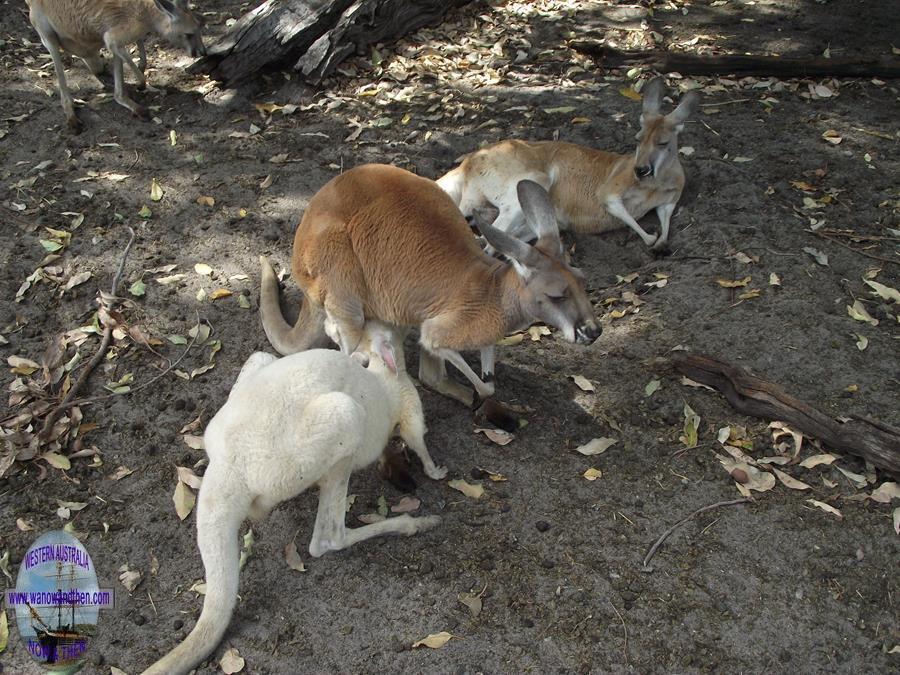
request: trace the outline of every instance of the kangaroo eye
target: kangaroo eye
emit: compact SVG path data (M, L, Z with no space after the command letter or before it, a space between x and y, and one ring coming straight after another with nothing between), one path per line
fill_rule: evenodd
M547 296L551 301L558 302L563 300L567 298L567 293L563 293L558 295L554 294L547 294Z
M660 147L666 147L669 143L669 141L662 141L657 143L657 145Z

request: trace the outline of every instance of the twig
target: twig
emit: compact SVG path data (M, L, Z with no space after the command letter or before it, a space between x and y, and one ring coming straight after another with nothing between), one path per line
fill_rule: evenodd
M715 102L700 104L700 107L707 107L716 108L727 105L748 102L756 99L744 98L742 99L738 99L719 102Z
M858 254L872 259L891 264L900 265L900 259L895 260L871 254L853 247L832 236L812 230L806 230L813 234L828 241L832 242L846 249Z
M113 327L113 322L111 318L105 327L99 349L83 371L81 375L57 407L46 417L38 438L44 441L48 438L56 421L64 410L68 409L72 400L78 392L85 384L90 375L103 359L108 351L112 337ZM136 235L132 228L128 227L130 238L123 253L117 270L112 283L108 299L104 299L104 294L101 289L99 302L102 309L105 303L107 312L111 311L117 303L116 293L126 260Z
M187 345L185 349L179 357L173 361L163 370L149 380L125 392L115 392L108 394L71 401L64 405L60 404L63 410L77 406L92 404L113 398L133 394L148 387L173 370L185 357L196 342L197 336L195 335Z
M650 571L649 564L658 549L662 544L675 530L691 520L695 516L706 511L721 507L741 504L752 502L747 497L735 500L718 502L698 509L666 530L656 541L649 550L643 561L643 565L644 571Z
M625 623L624 619L619 611L613 603L610 600L609 602L616 614L622 623L624 635L624 642L623 647L624 657L626 665L629 663L628 654L628 646L627 639L628 641L627 627Z

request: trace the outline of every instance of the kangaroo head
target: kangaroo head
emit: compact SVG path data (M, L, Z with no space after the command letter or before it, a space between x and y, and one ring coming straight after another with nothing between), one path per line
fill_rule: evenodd
M374 362L377 367L385 366L393 375L405 374L405 357L402 344L403 338L402 333L392 326L378 320L368 319L365 324L363 334L357 347L351 357L365 367L372 366ZM340 344L340 331L338 325L330 316L326 316L324 327L326 333L336 344Z
M157 24L157 29L161 36L174 45L183 48L194 58L206 55L206 49L203 43L201 34L203 25L202 19L192 13L187 4L187 0L153 0L156 6L162 14L163 20Z
M640 119L641 128L636 137L639 142L635 156L635 177L640 180L657 175L665 164L673 159L677 159L677 137L687 119L695 112L700 97L694 90L684 95L679 105L668 115L663 116L659 112L662 100L663 88L662 78L653 78L644 89L642 113Z
M480 224L480 230L491 245L510 259L520 279L519 300L523 312L529 320L540 320L559 329L567 341L590 345L602 333L586 294L582 273L566 262L553 207L546 190L531 180L522 180L517 185L518 198L527 222L538 236L537 243L530 245L489 225Z

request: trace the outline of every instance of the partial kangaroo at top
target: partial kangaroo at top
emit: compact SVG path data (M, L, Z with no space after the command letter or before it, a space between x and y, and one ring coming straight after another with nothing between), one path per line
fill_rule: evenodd
M67 85L64 65L60 52L61 48L83 59L93 74L99 78L106 67L98 52L105 46L112 54L115 101L139 116L147 117L146 109L129 98L125 93L123 66L127 65L137 79L139 88L145 88L143 39L150 31L158 34L176 46L183 47L193 57L205 55L206 51L201 38L202 22L188 8L187 0L27 0L30 20L52 58L58 80L61 101L69 128L77 133L82 127L74 109L74 104ZM142 67L138 67L132 60L127 47L135 42L140 46Z
M677 138L685 122L695 111L699 98L696 92L687 92L675 110L665 116L660 113L663 85L662 78L655 78L644 87L640 132L636 136L639 143L633 156L602 151L562 142L529 142L514 140L504 141L467 155L461 164L437 180L467 217L480 207L490 203L500 210L493 227L528 240L528 228L516 201L515 186L522 179L534 180L548 190L561 228L588 233L599 233L627 226L634 230L646 244L657 250L666 248L671 216L683 190L685 180L678 153ZM655 208L660 223L659 237L648 233L636 221Z
M539 320L558 328L568 341L589 344L601 334L579 272L566 263L550 200L540 185L524 180L517 191L521 209L540 238L533 246L486 225L481 231L491 244L510 258L512 264L493 259L481 251L466 222L449 197L434 182L390 165L362 165L334 178L313 197L296 232L293 253L293 277L306 296L299 321L293 328L282 317L275 274L262 257L261 319L269 340L280 353L304 350L322 341L323 310L338 325L342 350L351 353L358 342L366 319L377 319L399 326L420 327L420 379L438 391L471 405L472 392L447 379L443 361L448 360L468 378L482 398L493 394L493 384L485 384L464 361L459 350L481 350L483 378L490 380L493 373L493 346L499 338Z

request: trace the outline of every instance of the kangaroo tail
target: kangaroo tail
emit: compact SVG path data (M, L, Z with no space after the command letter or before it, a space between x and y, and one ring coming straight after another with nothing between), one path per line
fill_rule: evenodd
M184 641L146 670L142 675L183 675L191 671L215 649L227 629L236 601L238 589L240 549L238 543L239 528L250 508L250 497L242 485L233 490L228 487L229 480L210 466L201 487L197 508L198 544L205 569L207 589L201 614L193 629Z
M274 271L265 256L260 256L261 277L260 318L266 335L274 349L284 356L312 348L330 346L331 342L324 330L325 313L305 299L296 323L293 327L284 319L279 302L278 282Z

